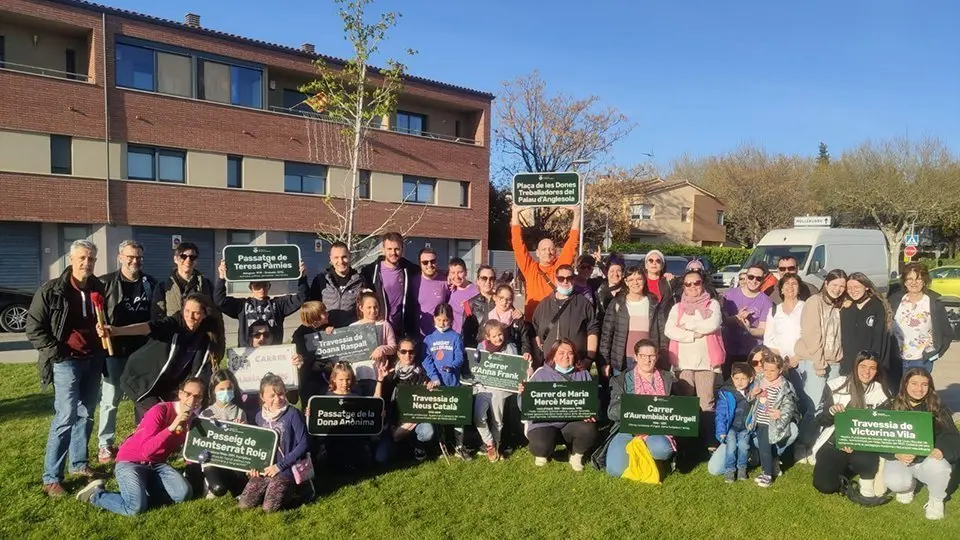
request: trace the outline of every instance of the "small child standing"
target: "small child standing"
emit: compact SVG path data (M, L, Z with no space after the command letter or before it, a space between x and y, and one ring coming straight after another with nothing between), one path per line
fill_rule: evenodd
M452 306L448 303L441 303L434 309L434 322L435 330L424 339L424 346L425 356L422 363L429 380L427 387L432 389L442 386L460 386L460 377L465 358L465 353L462 337L452 329L453 315ZM472 458L463 445L464 430L463 426L452 426L456 457L466 461ZM443 436L440 443L443 449L444 443ZM449 428L444 435L449 435Z
M762 470L762 474L754 478L759 487L769 487L777 475L776 466L776 444L790 435L790 425L794 420L797 409L797 395L790 382L783 377L784 360L778 355L763 355L761 367L763 376L751 392L751 396L757 399L755 409L757 444Z
M503 420L505 403L510 393L504 390L487 388L478 382L473 385L474 399L474 423L484 444L489 461L494 462L500 459L499 449L503 427ZM484 339L477 347L478 351L516 355L517 351L513 343L506 343L504 324L497 320L491 319L485 322L482 329Z
M750 410L750 403L755 399L748 394L750 385L754 379L755 371L748 363L733 363L731 370L731 378L720 389L717 395L715 423L716 436L719 442L725 445L725 482L730 483L747 479L747 468L752 426L748 426L748 417Z

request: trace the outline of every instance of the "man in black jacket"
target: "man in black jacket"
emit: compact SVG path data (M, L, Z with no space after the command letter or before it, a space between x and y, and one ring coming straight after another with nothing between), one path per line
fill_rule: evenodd
M559 338L569 338L577 347L577 355L582 368L588 371L597 354L600 330L593 304L582 295L574 293L574 271L572 265L560 265L556 271L555 283L556 291L539 303L534 313L532 323L534 328L536 344L544 358Z
M414 287L415 279L419 273L419 267L403 257L403 237L398 233L392 232L384 235L382 242L382 255L375 261L363 267L361 273L363 278L376 292L382 307L381 312L394 331L398 339L404 336L418 336L418 319L420 311L416 288Z
M214 291L214 303L223 314L238 320L238 347L250 347L250 328L259 321L266 324L274 340L279 343L283 341L283 322L286 317L298 311L307 298L308 284L305 265L300 261L300 277L298 281L298 290L296 294L273 298L269 297L270 281L249 282L250 298L238 298L226 295L226 268L225 261L221 260L218 270L218 277Z
M175 249L173 258L175 269L168 278L158 283L152 298L154 319L171 316L182 309L184 299L191 293L197 293L205 295L212 301L213 297L213 286L209 279L196 270L196 263L199 256L199 249L195 244L188 242L183 242Z
M105 287L105 318L109 325L122 326L150 321L151 315L151 300L158 283L154 278L141 272L143 249L142 245L132 240L126 240L120 244L117 258L119 270L100 277ZM117 409L122 393L118 386L129 355L145 344L148 338L141 336L129 337L118 337L112 341L114 355L105 357L105 367L101 391L98 433L98 461L105 464L113 461L117 452L114 446Z
M92 294L104 294L103 285L93 274L97 256L97 246L86 240L77 240L71 245L69 258L70 266L59 278L46 282L35 294L27 315L26 334L37 352L42 388L52 382L54 386L54 414L49 430L44 461L43 490L50 497L64 496L65 492L62 486L64 465L69 451L71 473L89 478L94 475L88 465L88 445L93 423L93 411L96 405L103 366L104 351L96 332L96 317L92 302Z
M336 242L331 245L330 252L330 265L327 270L316 275L311 285L307 299L321 301L327 309L328 323L336 328L348 326L358 319L357 310L357 299L362 291L367 287L361 274L352 268L350 264L350 253L346 244L342 242Z

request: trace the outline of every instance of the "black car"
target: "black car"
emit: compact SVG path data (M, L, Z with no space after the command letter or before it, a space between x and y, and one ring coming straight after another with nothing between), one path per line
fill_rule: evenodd
M4 288L0 288L0 329L7 332L25 332L27 312L32 300L32 294L24 291Z

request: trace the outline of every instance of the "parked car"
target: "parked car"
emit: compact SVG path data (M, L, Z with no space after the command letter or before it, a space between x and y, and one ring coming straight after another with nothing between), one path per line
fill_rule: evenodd
M930 271L931 282L930 289L944 297L955 301L960 301L960 266L945 266L935 268Z
M738 275L742 267L739 265L734 264L725 266L719 271L711 275L711 281L714 286L718 288L728 287L732 288L738 286Z
M32 300L32 295L26 292L12 289L0 288L0 327L3 331L10 332L24 332L26 324L27 311Z

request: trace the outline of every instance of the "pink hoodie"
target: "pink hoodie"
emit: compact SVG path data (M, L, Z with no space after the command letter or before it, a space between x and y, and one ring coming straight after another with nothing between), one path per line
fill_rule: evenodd
M184 443L187 432L186 426L177 433L172 433L167 429L176 417L176 402L163 402L152 407L144 416L133 435L127 438L121 445L117 454L116 461L133 462L146 462L156 464L163 463Z

